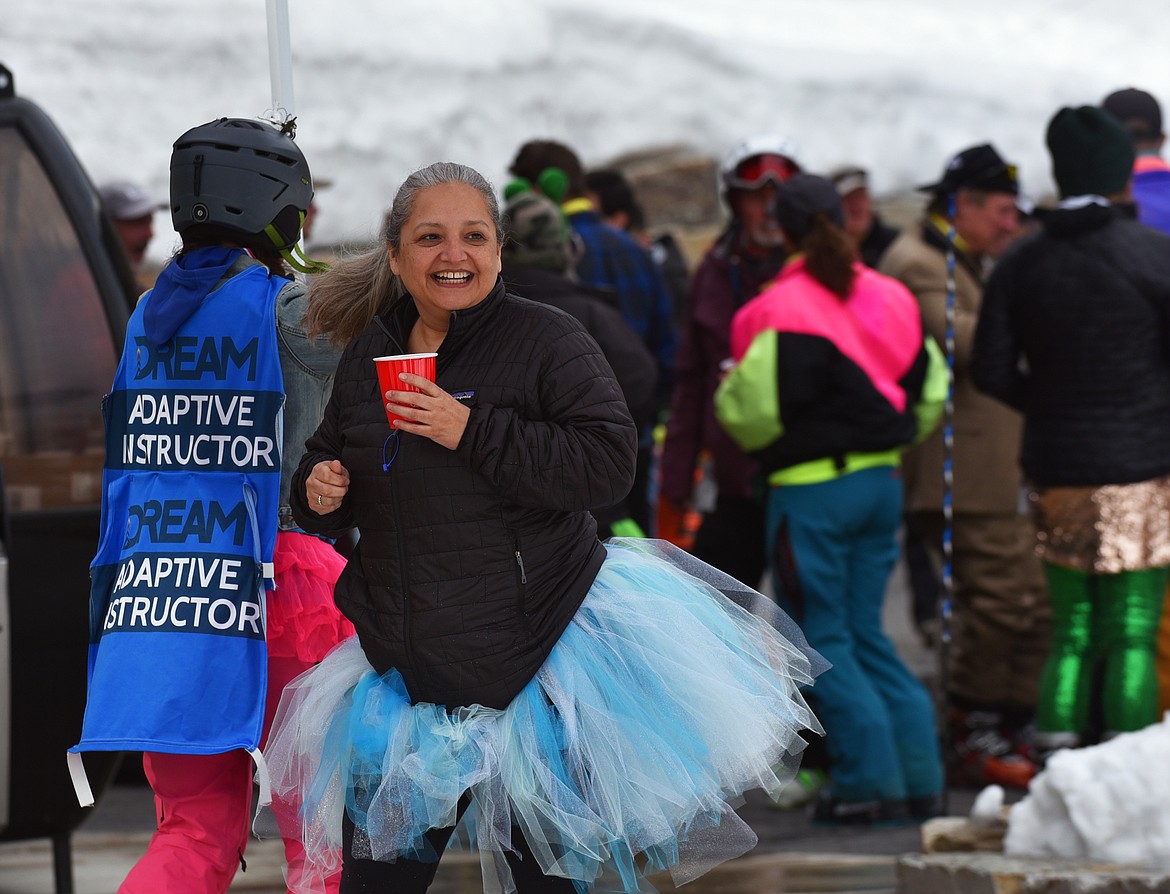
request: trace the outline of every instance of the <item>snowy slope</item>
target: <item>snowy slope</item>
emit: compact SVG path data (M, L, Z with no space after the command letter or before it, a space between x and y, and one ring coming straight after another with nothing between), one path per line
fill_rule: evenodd
M1140 85L1170 103L1170 63L1165 62L1170 8L1163 0L1132 0L1126 5L1048 0L987 0L967 7L924 0L613 0L316 0L289 0L299 138L316 175L332 179L316 236L323 241L369 238L400 180L414 167L443 157L468 162L501 184L516 146L532 136L559 137L577 148L587 165L645 147L681 144L719 156L740 136L761 131L787 132L801 144L806 165L817 170L848 159L870 166L878 192L895 192L937 177L947 156L987 139L1020 164L1026 191L1037 197L1052 187L1042 138L1045 122L1060 104L1095 103L1117 86ZM14 70L18 92L40 102L66 132L95 181L130 175L164 199L170 143L186 128L221 115L257 116L271 106L264 0L6 0L0 22L0 60ZM173 241L162 231L151 248L155 257L168 255Z

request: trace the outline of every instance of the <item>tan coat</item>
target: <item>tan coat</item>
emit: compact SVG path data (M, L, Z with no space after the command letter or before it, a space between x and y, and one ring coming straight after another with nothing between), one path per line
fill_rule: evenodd
M1021 476L1018 463L1022 430L1022 416L1001 403L976 391L969 375L969 361L984 287L973 260L958 252L955 267L956 293L955 307L953 508L956 513L1017 513ZM908 229L894 241L881 260L880 271L901 281L919 299L925 329L945 351L946 311L946 256L943 250L922 239L923 225ZM943 424L926 441L904 454L903 465L907 512L942 509L943 498Z

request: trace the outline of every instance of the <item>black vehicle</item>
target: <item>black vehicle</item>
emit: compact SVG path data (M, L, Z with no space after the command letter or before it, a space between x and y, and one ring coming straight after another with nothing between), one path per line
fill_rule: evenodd
M98 541L104 438L100 401L112 382L129 313L126 260L116 235L100 208L97 192L58 128L36 104L16 96L11 72L0 65L0 841L47 837L53 840L57 892L72 892L70 835L87 814L77 801L65 762L66 749L78 741L85 699L88 638L89 565ZM97 752L83 757L95 796L100 798L122 755Z

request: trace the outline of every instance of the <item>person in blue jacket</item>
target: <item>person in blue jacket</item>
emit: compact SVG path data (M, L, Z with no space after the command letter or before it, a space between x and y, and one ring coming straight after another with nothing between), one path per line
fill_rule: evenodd
M293 252L313 190L309 168L290 131L261 120L224 118L190 129L175 142L171 162L170 209L183 246L136 306L112 391L105 401L107 436L101 542L92 566L90 684L81 741L75 750L140 750L155 799L158 827L145 853L118 889L125 894L226 891L243 860L251 810L253 760L265 776L261 746L284 684L315 663L353 630L332 603L332 588L345 562L329 542L299 531L288 507L291 474L329 394L338 351L323 339L310 338L303 322L308 300L303 285L290 279L285 262L304 266ZM291 881L299 877L304 852L296 837L285 841Z

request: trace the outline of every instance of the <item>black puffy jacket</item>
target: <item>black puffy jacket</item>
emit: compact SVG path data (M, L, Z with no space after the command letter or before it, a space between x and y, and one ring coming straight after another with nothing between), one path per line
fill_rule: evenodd
M474 308L453 312L437 361L437 384L472 409L459 447L451 451L425 438L401 431L399 451L384 472L388 426L372 357L406 352L406 336L418 315L411 299L400 300L348 346L340 360L331 399L320 427L309 440L293 483L293 514L306 530L323 533L357 525L361 537L336 587L336 603L356 627L367 659L379 673L398 668L413 700L454 706L475 704L503 708L536 673L589 590L606 554L588 509L620 501L632 484L637 434L611 370L595 343L569 314L506 293L500 283ZM304 481L318 462L339 458L352 476L348 494L339 510L321 517L308 509Z
M999 261L988 283L978 323L971 372L978 388L1025 413L1021 464L1027 477L1040 486L1094 486L1131 483L1170 475L1170 237L1138 223L1116 207L1091 206L1043 213L1041 231L1021 239Z

